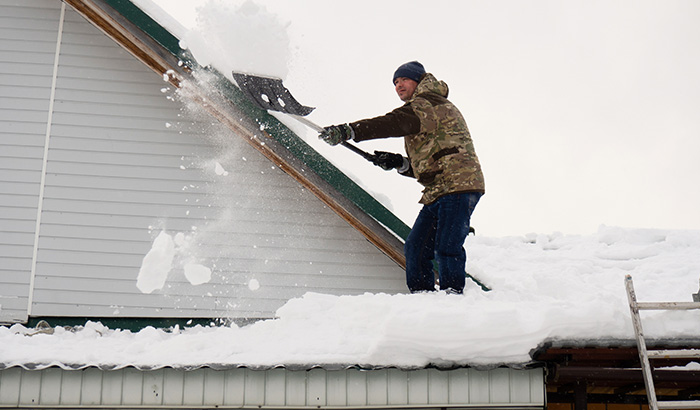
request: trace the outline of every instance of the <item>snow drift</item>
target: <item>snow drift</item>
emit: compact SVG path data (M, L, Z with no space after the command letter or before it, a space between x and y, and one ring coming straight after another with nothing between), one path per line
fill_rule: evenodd
M222 365L269 366L331 366L344 365L422 367L431 364L438 366L520 364L530 362L530 351L546 340L583 340L634 339L624 285L625 274L633 275L639 301L692 301L692 294L697 292L700 273L700 231L642 230L602 227L596 235L570 236L559 234L496 238L473 236L468 239L469 271L494 289L486 293L470 282L464 295L428 294L367 294L355 296L335 296L311 293L290 301L278 310L275 318L240 327L235 325L160 329L149 327L137 332L108 328L99 323L88 322L85 326L73 329L55 328L48 334L18 325L0 328L0 362L6 366L51 365L66 367L78 366L139 367ZM658 311L642 313L645 331L649 338L697 338L700 334L700 311Z

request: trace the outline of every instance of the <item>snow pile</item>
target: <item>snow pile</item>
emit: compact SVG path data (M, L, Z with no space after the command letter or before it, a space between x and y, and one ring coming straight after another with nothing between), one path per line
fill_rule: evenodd
M276 318L240 327L235 325L164 329L147 328L135 333L91 323L72 331L57 327L50 336L19 325L0 327L0 362L8 366L29 364L127 366L196 366L207 364L261 366L288 365L351 365L421 367L429 364L448 365L485 365L525 363L530 360L529 352L544 341L552 339L579 340L634 339L624 284L624 275L632 275L639 301L692 301L692 294L698 292L700 272L700 231L639 230L601 227L597 234L588 236L568 236L560 234L497 238L475 236L468 239L469 271L494 289L486 293L470 281L463 297L441 293L409 295L367 294L356 296L335 296L311 293L290 301L278 310ZM700 311L644 311L642 317L647 336L653 338L700 337ZM167 265L170 255L167 234L160 235L153 248L167 250L153 255L153 266ZM251 280L251 289L258 285Z

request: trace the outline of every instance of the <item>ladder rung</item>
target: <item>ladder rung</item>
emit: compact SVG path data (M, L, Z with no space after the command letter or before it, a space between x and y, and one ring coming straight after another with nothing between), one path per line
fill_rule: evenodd
M658 401L658 409L700 409L700 401L696 400L689 400L687 401Z
M700 302L637 302L638 309L651 310L683 310L700 309Z
M675 350L651 350L647 351L648 357L652 359L667 358L700 358L700 349L679 349Z

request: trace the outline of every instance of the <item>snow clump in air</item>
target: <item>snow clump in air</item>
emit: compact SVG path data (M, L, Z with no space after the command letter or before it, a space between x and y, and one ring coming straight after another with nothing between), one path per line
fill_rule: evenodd
M265 7L249 0L236 7L223 0L212 0L197 9L198 13L196 26L187 32L181 42L181 47L188 49L200 65L213 67L229 77L232 71L269 76L284 79L288 72L288 63L291 57L289 36L287 30L289 23L281 22L277 15L268 11Z
M176 265L181 265L185 276L191 285L198 285L210 282L212 275L212 269L196 262L195 258L189 255L188 249L192 238L178 232L174 237L162 230L153 242L152 246L144 258L138 274L136 286L142 293L149 294L164 287L170 273Z
M175 246L172 236L162 231L155 239L151 248L144 258L138 274L136 286L143 293L149 294L156 290L162 289L166 281L168 274L172 268L175 255Z

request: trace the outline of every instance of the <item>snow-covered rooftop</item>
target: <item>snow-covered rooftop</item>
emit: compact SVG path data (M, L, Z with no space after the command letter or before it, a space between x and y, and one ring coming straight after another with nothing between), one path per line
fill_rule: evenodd
M276 318L239 327L235 325L160 329L149 327L137 332L108 328L99 323L87 323L84 327L68 330L57 326L50 335L17 325L0 328L0 364L8 366L195 367L204 365L265 367L274 366L393 366L398 367L516 365L531 362L530 352L544 342L551 340L600 340L603 346L610 339L633 340L633 333L624 284L624 275L632 275L639 301L692 301L692 294L698 292L700 272L700 231L636 230L602 226L596 234L587 236L537 235L498 238L473 236L468 239L469 271L494 289L488 293L471 282L462 296L439 293L410 295L367 294L356 296L336 296L310 293L290 301L277 311ZM646 335L651 338L700 338L700 311L657 311L642 313Z

